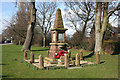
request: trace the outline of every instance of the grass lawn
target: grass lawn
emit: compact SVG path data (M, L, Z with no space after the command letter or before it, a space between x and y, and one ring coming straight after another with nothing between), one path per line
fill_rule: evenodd
M33 68L30 68L23 63L20 62L21 59L23 59L23 52L20 51L20 50L22 46L16 45L12 44L14 45L6 45L2 46L2 76L5 78L118 78L118 55L102 55L101 58L101 64L97 65L90 66L90 65L86 66L82 66L84 67L80 69L66 69L50 70L36 70L38 71L31 69ZM35 47L36 46L32 47L32 51L35 55L35 58L39 58L37 57L41 54L43 54L44 58L46 55L46 51L50 49L49 48ZM85 60L89 61L93 61L94 63L95 59L95 57L94 55L91 57L86 57ZM76 50L71 50L72 54L72 57L74 57L77 52L80 52ZM91 53L89 52L85 52L84 55L85 56Z

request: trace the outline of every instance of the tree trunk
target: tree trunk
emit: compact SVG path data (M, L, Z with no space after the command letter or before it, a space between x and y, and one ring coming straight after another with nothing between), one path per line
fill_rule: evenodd
M30 50L33 37L34 31L33 33L34 29L34 27L33 29L34 25L29 24L27 31L27 35L23 46L22 51L26 50L29 51Z
M101 52L102 41L101 32L101 24L100 26L101 22L101 17L102 7L102 3L100 2L96 2L96 11L95 16L96 14L95 21L95 48L94 52L96 53L97 52Z
M101 34L102 40L101 53L104 53L104 39L106 28L107 30L107 26L109 19L107 11L108 13L108 2L104 2L104 7L103 16L102 29Z
M86 20L84 25L83 28L82 32L83 34L83 38L85 35L86 37L85 32L87 26L88 20Z
M100 54L98 53L96 53L96 64L100 64Z
M31 19L28 26L26 38L22 49L21 48L22 51L26 50L30 50L33 37L35 24L36 22L36 14L35 1L33 2L31 2L31 11L30 12L31 16L30 20Z
M108 20L107 12L108 8L108 2L104 2L104 9L103 13L102 26L100 25L101 23L101 18L102 8L101 10L102 6L101 3L97 2L96 5L96 12L95 25L95 52L94 50L95 53L99 52L99 54L103 54L104 52L104 38L105 32L107 28Z
M101 33L101 54L105 53L104 52L104 39L106 28L107 30L108 18L107 17L103 17L103 20Z
M43 47L46 47L46 36L44 34L43 39Z

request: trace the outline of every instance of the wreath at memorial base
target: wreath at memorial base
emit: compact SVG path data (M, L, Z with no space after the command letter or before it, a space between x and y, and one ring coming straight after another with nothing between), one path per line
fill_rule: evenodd
M64 51L61 51L59 52L60 56L64 56L65 51L64 53Z
M56 59L60 58L60 54L58 52L56 53L55 54L55 58L58 58Z
M58 53L59 52L55 53L54 57L55 55L55 59L56 57L57 59L61 57L59 56L66 56L64 55L68 54L68 52L61 51Z

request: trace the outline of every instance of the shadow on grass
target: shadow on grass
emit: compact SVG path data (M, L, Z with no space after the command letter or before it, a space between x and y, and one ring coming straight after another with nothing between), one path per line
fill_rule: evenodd
M0 76L1 77L3 78L7 78L9 76L2 75L4 76Z
M83 59L92 57L94 54L94 52L91 53L85 56L83 56Z
M2 78L2 80L8 80L11 78L9 77L13 77L13 75L3 75L1 76L0 74L0 78ZM11 80L15 80L13 79L11 79ZM18 80L18 79L17 78L17 80ZM9 79L8 79L8 78L9 78Z
M105 61L101 61L100 64L106 63L105 62Z
M46 51L50 49L43 49L41 50L30 50L33 51Z
M89 58L93 56L94 54L94 52L91 53L85 56L83 56L83 60L87 58ZM74 60L75 60L75 57L71 58Z

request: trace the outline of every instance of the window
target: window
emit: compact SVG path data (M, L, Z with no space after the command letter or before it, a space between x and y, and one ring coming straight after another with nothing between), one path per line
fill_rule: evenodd
M63 41L63 33L58 33L58 41Z

